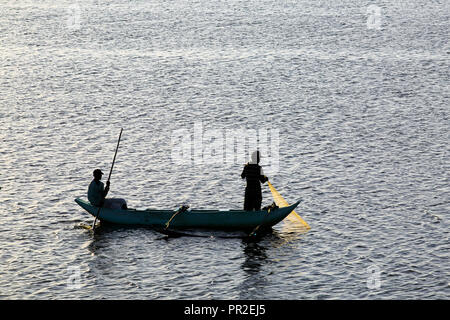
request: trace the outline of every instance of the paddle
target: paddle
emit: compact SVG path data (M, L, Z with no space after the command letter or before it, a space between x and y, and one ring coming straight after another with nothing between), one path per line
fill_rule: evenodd
M268 184L273 197L275 202L280 208L283 207L289 206L288 202L280 195L270 182L268 180ZM310 227L306 222L306 221L301 218L299 214L294 211L292 211L288 216L288 218L292 220L301 222L307 229L310 229Z
M122 127L121 129L117 144L114 156L110 171L107 182L110 182L110 180L113 169L115 162L116 157L120 142L123 129ZM99 215L100 211L102 207L103 206L99 206L98 210L96 215L92 226L92 230L95 232L95 227L96 221Z

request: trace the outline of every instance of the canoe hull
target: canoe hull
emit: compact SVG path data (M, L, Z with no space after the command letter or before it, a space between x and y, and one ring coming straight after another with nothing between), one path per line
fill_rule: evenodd
M170 228L177 229L205 228L212 229L250 229L260 225L263 227L270 227L280 222L294 210L300 202L300 200L290 206L276 209L269 213L266 211L253 211L231 210L224 211L220 210L191 210L180 213L170 222ZM128 210L101 208L98 219L109 223L125 225L140 225L162 228L177 210L133 210L135 209ZM92 205L86 201L78 198L74 201L93 216L97 214L99 208Z

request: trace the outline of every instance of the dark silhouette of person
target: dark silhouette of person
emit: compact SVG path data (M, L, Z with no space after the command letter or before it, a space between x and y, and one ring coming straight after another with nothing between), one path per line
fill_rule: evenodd
M105 202L106 195L108 194L110 187L110 183L108 180L106 183L106 188L104 187L104 183L100 181L102 177L103 173L100 169L95 169L93 172L94 179L92 181L89 186L88 193L88 199L91 204L95 206L103 206Z
M264 175L262 168L259 164L260 160L260 151L254 151L251 156L251 161L245 165L241 175L242 179L246 178L247 183L245 191L244 210L246 211L261 210L262 196L261 187L261 183L268 181L268 177Z

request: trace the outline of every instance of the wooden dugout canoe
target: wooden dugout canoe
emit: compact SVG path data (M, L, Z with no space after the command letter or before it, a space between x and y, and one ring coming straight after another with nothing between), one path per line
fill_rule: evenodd
M273 209L269 212L267 210L255 211L231 210L208 210L204 209L198 210L194 209L179 213L170 223L170 228L177 229L203 228L210 229L233 229L242 230L254 228L259 225L263 228L271 227L283 220L286 217L299 205L300 201L289 206L281 208ZM115 224L151 226L164 229L165 225L177 210L168 210L150 209L146 210L126 209L118 209L102 208L98 217L102 221ZM95 217L98 211L98 207L91 205L88 201L78 198L74 201L94 217Z

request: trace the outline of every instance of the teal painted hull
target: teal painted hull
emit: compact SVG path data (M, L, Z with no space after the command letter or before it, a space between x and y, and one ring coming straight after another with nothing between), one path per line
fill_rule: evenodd
M218 210L191 210L180 213L171 221L170 228L182 229L193 228L234 229L250 229L260 225L263 227L270 227L280 222L292 212L298 205L300 201L289 206L276 209L269 213L266 211ZM163 227L177 210L158 210L154 209L144 210L126 210L102 208L99 215L98 219L111 223L126 225L140 225L158 227ZM87 201L78 198L74 201L88 212L95 217L98 211L98 207L93 206Z

